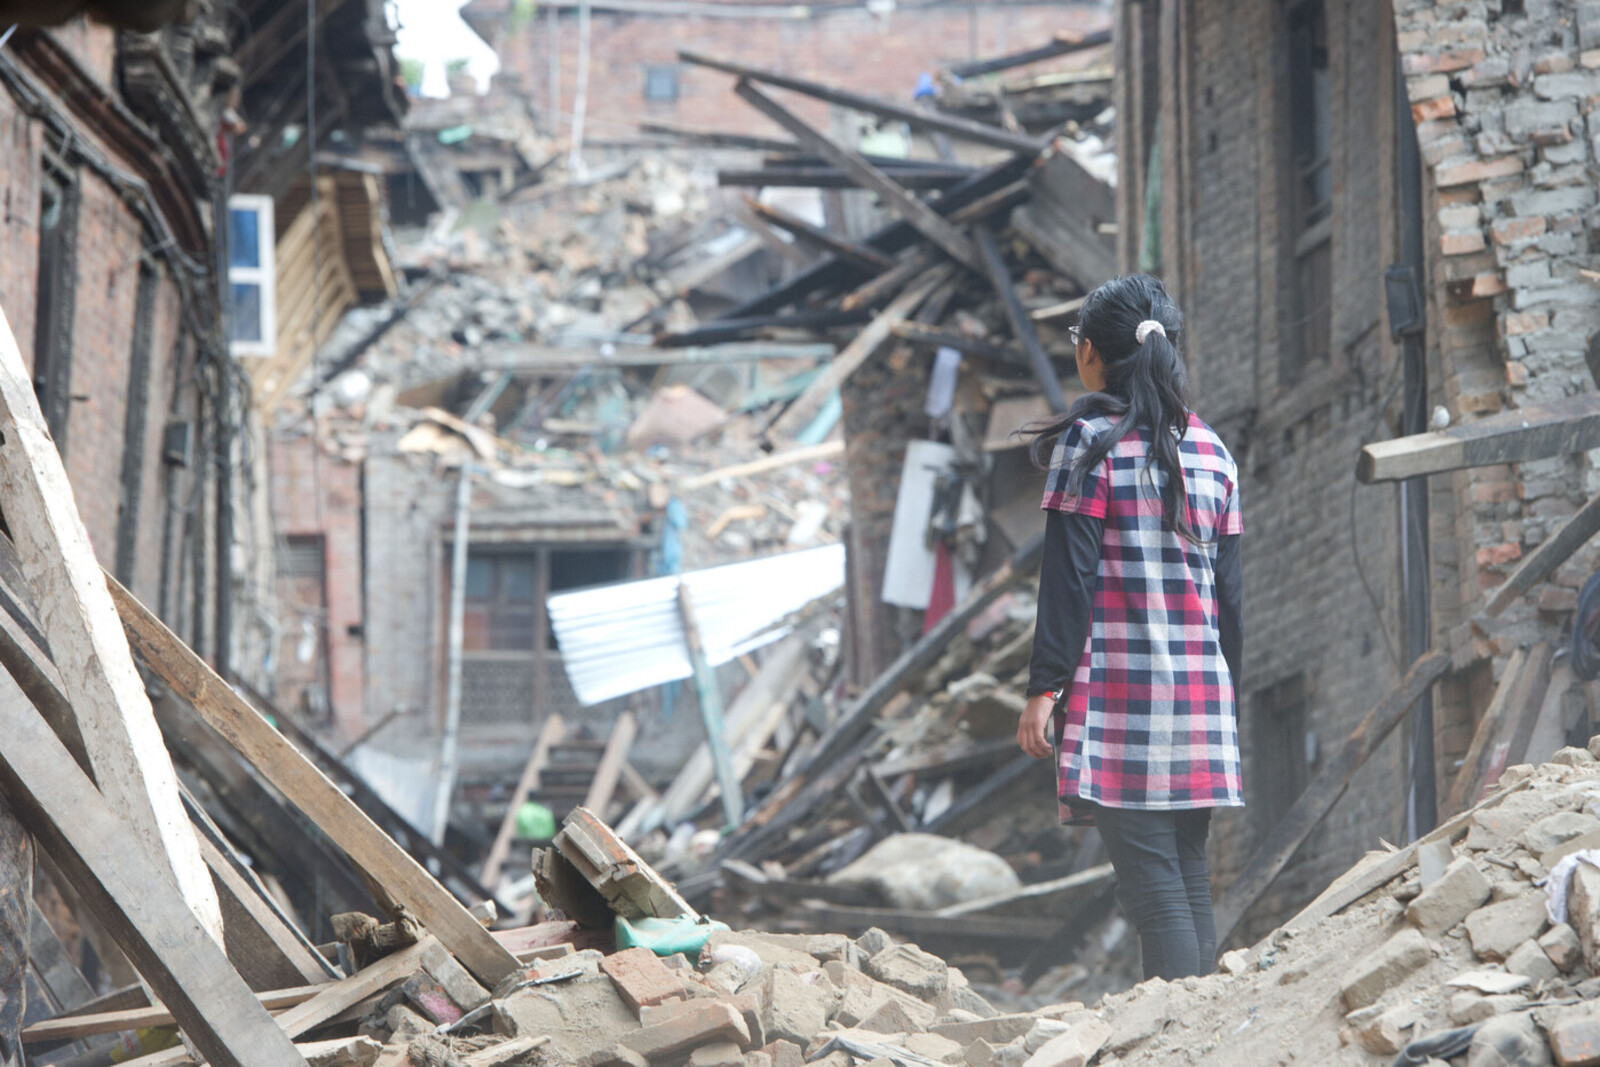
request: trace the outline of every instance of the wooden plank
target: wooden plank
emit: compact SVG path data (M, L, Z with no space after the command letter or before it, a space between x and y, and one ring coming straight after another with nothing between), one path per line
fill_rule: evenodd
M489 988L518 967L514 958L499 945L456 898L371 821L369 817L119 583L107 579L131 643L141 660L230 744L396 902L404 906Z
M1406 715L1409 710L1450 668L1450 657L1435 650L1417 659L1397 685L1369 712L1261 843L1216 909L1218 946L1225 944L1243 918L1349 786L1351 778Z
M1523 673L1527 658L1527 650L1522 648L1513 649L1503 670L1500 681L1487 707L1477 723L1468 749L1444 802L1443 813L1459 812L1470 805L1469 796L1475 797L1486 776L1492 751L1492 741L1498 731L1511 695Z
M938 914L948 917L988 915L1015 915L1021 912L1069 918L1072 907L1093 895L1101 887L1116 880L1112 864L1106 863L1058 879L1026 885L1014 892L967 901L938 909Z
M681 581L678 588L678 606L698 699L698 706L716 779L721 789L721 805L727 827L737 826L743 815L743 800L740 778L735 770L729 744L718 682L706 655L698 624L691 591L686 581Z
M844 238L774 205L764 204L754 197L747 196L744 201L752 211L763 220L792 234L798 239L804 240L832 253L843 261L867 271L886 270L894 265L895 260L887 254Z
M1115 191L1065 152L1051 152L1028 179L1033 196L1029 204L1013 213L1010 220L1014 230L1063 276L1075 282L1086 293L1117 274L1115 242L1101 228L1117 222Z
M542 727L533 751L518 783L510 798L508 809L480 871L480 881L493 892L496 888L502 868L515 835L517 811L538 783L540 773L547 762L551 748L561 740L566 730L564 721L559 714L551 713Z
M952 272L946 264L927 271L898 296L851 341L767 430L772 439L788 439L812 421L830 394L874 354L889 337L892 326L910 315Z
M1103 30L1081 36L1060 34L1049 44L1036 48L983 60L954 64L947 68L950 74L962 79L1011 69L1059 56L1089 49L1111 43L1112 35L1111 30Z
M900 322L891 329L895 337L923 347L952 347L966 356L1011 364L1025 364L1029 357L1022 349L996 342L990 339L973 337L952 331L910 322Z
M878 274L844 295L838 304L843 311L856 311L877 306L902 291L907 284L933 266L937 258L937 253L925 247L901 259L893 268Z
M1582 452L1600 446L1600 393L1588 392L1546 403L1530 405L1445 429L1366 445L1361 451L1356 475L1364 483L1397 480L1459 469L1525 461Z
M1030 366L1053 413L1060 414L1067 412L1067 404L1059 377L1040 341L1032 321L1017 295L994 234L987 223L976 223L973 231L986 274L1006 313L1015 339L1020 343L1027 354Z
M30 375L4 314L0 311L0 478L0 500L33 597L33 607L76 720L101 794L122 817L137 847L151 852L161 884L170 884L220 945L223 930L220 905L179 795L176 776L147 695L124 638L60 456L51 440Z
M741 81L735 88L736 93L759 112L787 130L803 144L822 155L861 185L877 194L886 208L912 226L958 261L976 270L980 269L977 251L968 237L879 168L869 163L856 152L814 127L747 81Z
M904 122L913 128L938 131L960 139L1027 154L1037 154L1045 147L1042 141L977 122L828 86L777 72L708 56L681 48L677 54L681 61L786 89L855 110Z
M616 720L582 806L603 815L607 811L614 796L624 763L638 732L636 719L631 711L623 711Z
M1530 650L1526 665L1508 703L1491 755L1488 771L1479 790L1468 797L1467 803L1473 803L1480 799L1483 791L1497 783L1505 768L1522 762L1550 683L1550 666L1554 650L1550 643L1539 643Z
M1484 614L1491 618L1498 616L1507 607L1560 566L1600 530L1600 494L1590 500L1557 531L1526 556L1515 572L1494 590L1484 608Z
M0 674L0 788L43 848L173 1014L194 1045L217 1067L303 1067L304 1062L226 959L221 948L178 895L162 890L168 882L153 853L130 838L127 823L100 794L8 674Z
M321 983L330 978L324 961L296 937L283 920L215 843L202 832L199 837L202 853L217 885L227 921L224 932L226 955L253 990L270 989L282 985L285 979L306 983Z
M147 1005L137 1008L89 1014L59 1016L34 1023L23 1030L20 1036L25 1043L33 1044L76 1039L91 1036L149 1027L176 1026L176 1021L170 1010L163 1005ZM303 1003L319 994L326 987L324 983L258 993L257 998L268 1011L280 1010Z
M873 772L884 778L927 771L942 775L989 764L1014 753L1017 747L1015 740L1009 737L983 741L960 740L910 753L899 757L892 756L872 765Z

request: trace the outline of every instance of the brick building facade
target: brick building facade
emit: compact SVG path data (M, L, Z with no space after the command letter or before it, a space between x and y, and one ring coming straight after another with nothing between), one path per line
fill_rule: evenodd
M920 77L951 63L1036 47L1062 32L1085 34L1105 27L1105 6L1096 3L1050 2L927 3L914 5L808 6L709 3L688 5L682 15L640 14L632 3L593 4L590 32L591 61L585 108L586 139L597 141L635 140L640 122L769 135L779 131L752 109L730 103L728 75L678 63L679 48L783 70L787 73L894 99L909 99ZM533 17L509 0L475 0L463 9L463 17L498 51L502 77L511 78L551 129L567 130L578 85L578 20L575 5L553 5ZM795 109L815 121L826 121L827 104L797 100Z
M1408 598L1403 580L1400 489L1356 485L1355 460L1361 444L1402 434L1406 347L1391 337L1384 271L1403 259L1408 224L1421 230L1425 327L1414 372L1426 389L1411 398L1424 413L1441 405L1455 422L1595 387L1586 363L1600 292L1575 274L1591 261L1594 191L1584 172L1593 150L1596 53L1579 39L1591 26L1571 4L1317 0L1243 6L1224 0L1126 5L1119 10L1119 134L1122 266L1159 271L1188 315L1187 354L1196 406L1237 452L1244 475L1247 645L1241 704L1248 809L1219 819L1212 860L1223 887L1332 750L1396 680L1407 655L1408 612L1432 646L1454 652L1456 669L1434 692L1434 772L1441 804L1511 648L1564 632L1578 585L1596 565L1593 545L1494 623L1472 623L1484 595L1592 491L1591 461L1582 456L1436 476L1410 502L1414 516L1426 508L1425 567ZM1305 901L1381 837L1401 841L1407 832L1408 735L1402 727L1368 763L1255 912L1254 933ZM1405 156L1409 137L1421 141L1420 212L1407 213Z

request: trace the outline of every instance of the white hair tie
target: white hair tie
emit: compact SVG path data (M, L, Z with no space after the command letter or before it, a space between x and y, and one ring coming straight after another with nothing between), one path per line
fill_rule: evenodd
M1142 346L1152 332L1161 334L1165 339L1167 335L1162 323L1153 319L1140 322L1136 328L1136 342Z

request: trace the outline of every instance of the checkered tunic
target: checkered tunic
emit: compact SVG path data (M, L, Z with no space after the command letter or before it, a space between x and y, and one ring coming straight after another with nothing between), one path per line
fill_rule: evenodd
M1076 421L1061 437L1054 451L1042 507L1103 518L1104 530L1090 633L1064 706L1057 709L1058 795L1118 808L1166 810L1243 805L1233 680L1221 650L1215 577L1216 538L1242 532L1236 462L1212 429L1193 414L1180 448L1192 528L1205 545L1195 546L1163 526L1159 487L1165 481L1159 467L1146 468L1146 443L1139 430L1130 431L1094 471L1086 472L1080 497L1067 495L1069 469L1078 454L1115 423L1104 417Z

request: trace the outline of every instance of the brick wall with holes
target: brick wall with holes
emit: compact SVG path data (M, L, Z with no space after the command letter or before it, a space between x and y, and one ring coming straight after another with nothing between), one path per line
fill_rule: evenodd
M597 11L591 17L591 62L585 115L587 141L633 140L639 122L657 122L773 136L782 133L733 94L732 76L677 62L680 47L900 101L908 101L919 77L946 64L1039 47L1059 32L1086 33L1106 26L1106 14L1098 6L1080 3L937 4L873 14L867 7L842 8L799 18L669 18ZM560 89L556 107L563 134L568 131L577 85L577 16L563 8L553 39L543 15L515 26L503 21L495 43L505 76L515 81L541 114L550 107L550 60L556 53ZM827 123L827 104L781 95L813 122ZM650 99L645 92L652 77L663 91L675 85L676 99ZM1029 74L1051 69L1047 63L1025 69Z

